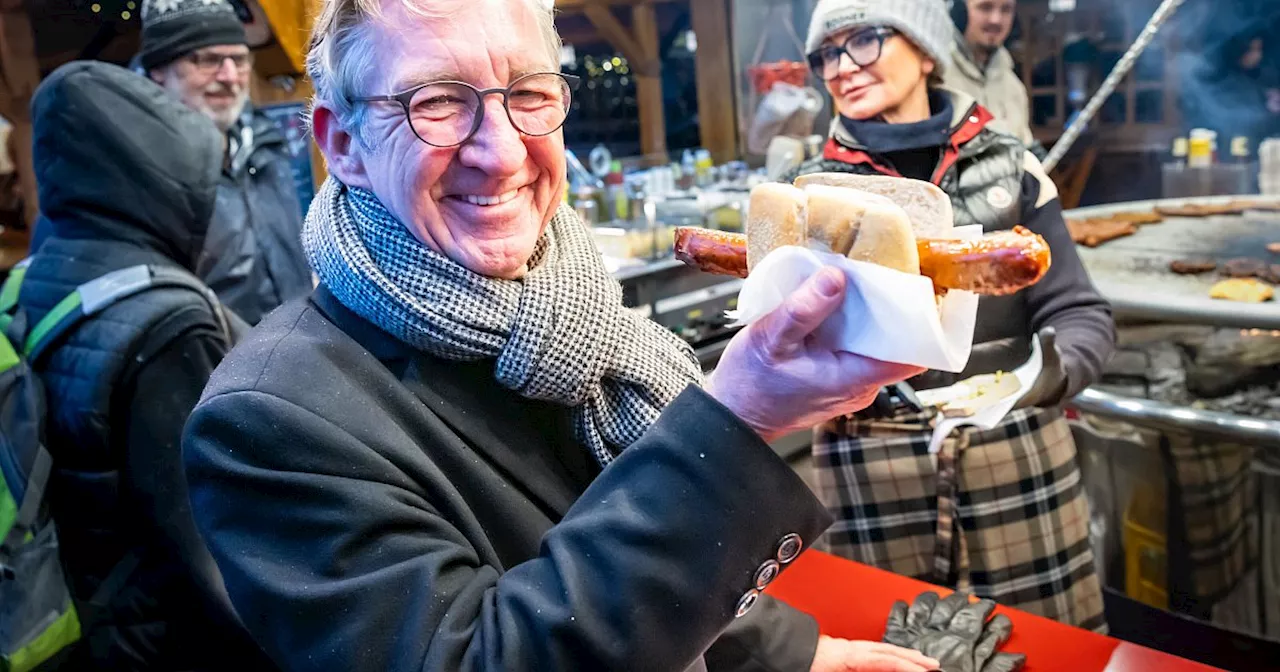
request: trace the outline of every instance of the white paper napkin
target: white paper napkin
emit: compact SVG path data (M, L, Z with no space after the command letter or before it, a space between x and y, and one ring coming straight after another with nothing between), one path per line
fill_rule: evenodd
M933 432L929 446L929 454L936 454L951 431L962 426L975 426L985 430L993 429L1004 419L1022 397L1028 392L1043 369L1042 353L1038 336L1032 336L1032 353L1027 362L1013 371L1005 374L1015 376L1019 384L1016 391L1001 399L976 410L974 414L969 416L946 418L939 421ZM956 391L967 387L964 380L947 388L917 392L917 396L925 405L940 405L946 401L956 397Z
M850 260L845 256L792 246L775 249L753 269L740 290L737 310L729 315L740 324L750 324L777 308L788 295L824 266L836 266L846 274L849 288L842 307L824 322L813 337L830 348L880 360L951 372L962 371L970 356L978 302L978 295L963 291L949 291L939 306L935 299L932 281L925 276L908 274L874 264ZM953 228L953 238L967 240L982 237L981 226Z

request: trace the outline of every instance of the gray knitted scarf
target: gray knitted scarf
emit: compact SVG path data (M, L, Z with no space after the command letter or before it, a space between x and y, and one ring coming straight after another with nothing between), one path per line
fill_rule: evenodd
M330 176L314 199L303 233L303 245L320 280L343 305L414 348L444 359L467 361L496 358L495 377L500 384L525 397L574 407L578 438L590 448L602 465L637 440L658 417L662 409L690 384L701 384L701 370L689 346L666 329L622 306L620 285L606 270L589 233L570 207L563 206L556 212L529 262L529 273L519 281L497 279L478 275L421 244L370 192L345 186Z

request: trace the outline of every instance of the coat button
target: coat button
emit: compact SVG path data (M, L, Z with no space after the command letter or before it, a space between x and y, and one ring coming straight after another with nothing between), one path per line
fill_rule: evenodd
M979 123L979 118L976 116L970 116L968 121L973 124Z
M757 590L764 590L778 575L781 567L778 561L774 560L767 560L758 569L754 576L754 585Z
M779 544L777 549L776 558L779 563L786 564L792 562L800 553L803 548L802 538L797 534L792 533L783 537Z
M256 175L257 171L257 169L253 167L250 167L248 171L249 175Z
M735 618L740 618L749 612L755 605L759 598L760 593L753 589L744 594L740 599L737 605L735 613Z

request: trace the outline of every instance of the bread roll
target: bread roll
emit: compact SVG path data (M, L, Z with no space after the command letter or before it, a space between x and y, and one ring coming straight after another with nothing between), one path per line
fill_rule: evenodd
M810 246L845 255L854 260L869 262L911 274L920 274L920 265L915 235L906 213L892 201L879 195L846 188L810 184L803 190L808 198L807 221L808 242Z
M795 186L802 189L814 186L844 187L883 196L899 206L906 214L916 238L950 239L953 226L953 211L950 199L940 188L928 182L906 178L875 175L858 175L846 173L816 173L802 176L795 180Z
M803 191L791 185L778 183L767 183L756 186L751 190L746 227L748 246L747 255L748 269L753 269L771 250L788 245L804 246L806 242L806 197Z

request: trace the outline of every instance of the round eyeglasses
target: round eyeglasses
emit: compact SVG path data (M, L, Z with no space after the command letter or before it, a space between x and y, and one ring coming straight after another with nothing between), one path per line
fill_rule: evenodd
M514 128L526 136L545 136L558 130L564 123L571 105L571 91L579 81L577 77L560 73L534 73L520 77L505 88L479 89L465 82L447 81L426 83L396 94L353 98L353 102L396 102L400 104L414 133L421 141L436 147L451 147L463 144L472 137L482 124L484 116L483 98L492 94L501 94L507 115Z
M814 75L824 81L835 79L839 73L841 57L847 54L856 67L867 67L877 62L881 55L884 41L895 33L894 29L883 27L873 27L854 32L839 45L826 44L808 55L809 66Z

